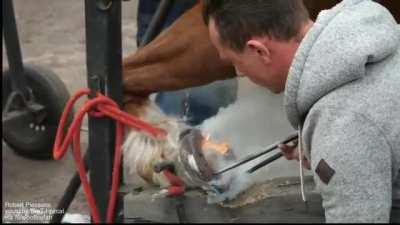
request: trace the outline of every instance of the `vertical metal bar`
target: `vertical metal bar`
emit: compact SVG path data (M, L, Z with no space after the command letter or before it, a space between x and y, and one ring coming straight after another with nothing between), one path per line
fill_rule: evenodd
M172 0L161 0L158 6L156 11L153 16L149 25L144 35L140 44L139 43L139 48L143 47L153 40L161 31L162 26L162 22L164 21L168 14L169 10L172 5Z
M26 82L24 74L24 70L23 66L21 50L19 40L17 29L13 4L12 0L2 0L3 12L3 32L7 53L9 68L11 75L12 89L15 91L19 90L26 98L28 95L26 87Z
M121 2L118 0L85 0L86 38L88 85L93 91L99 91L114 99L117 103L121 105L122 99L122 59L121 36ZM101 222L105 222L112 177L112 161L114 153L115 141L115 123L109 119L99 118L89 118L89 166L91 170L90 175L90 180L93 191L100 214Z

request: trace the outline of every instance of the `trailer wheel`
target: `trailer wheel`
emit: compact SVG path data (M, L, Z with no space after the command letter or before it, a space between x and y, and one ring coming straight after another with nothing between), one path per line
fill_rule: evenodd
M33 159L52 159L52 150L60 117L69 98L69 93L64 83L52 72L41 67L29 65L24 65L24 71L28 87L31 91L33 97L33 101L42 105L45 107L45 118L38 124L33 114L18 120L14 120L3 127L3 138L8 145L18 154ZM3 109L12 91L11 84L11 75L9 70L3 73L2 82L3 82L2 101ZM72 121L72 116L70 116L69 123ZM4 119L4 111L3 116Z

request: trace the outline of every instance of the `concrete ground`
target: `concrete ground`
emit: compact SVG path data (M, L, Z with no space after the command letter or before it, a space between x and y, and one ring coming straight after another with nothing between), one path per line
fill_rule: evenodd
M14 0L18 30L24 62L42 66L55 72L66 85L71 94L86 85L85 23L84 14L84 1L80 0L57 1L53 0ZM15 154L3 141L2 152L2 222L45 222L44 218L36 220L31 218L19 219L5 218L5 210L20 209L19 202L30 204L27 208L36 209L40 208L39 204L46 208L54 209L75 170L75 166L70 154L66 154L65 158L59 161L40 161L27 159ZM137 0L123 1L122 19L123 41L123 55L134 52L137 48L135 43ZM81 189L67 213L76 213L89 214L85 198ZM8 68L4 44L2 45L2 67L3 71ZM81 140L85 143L87 139L85 137Z

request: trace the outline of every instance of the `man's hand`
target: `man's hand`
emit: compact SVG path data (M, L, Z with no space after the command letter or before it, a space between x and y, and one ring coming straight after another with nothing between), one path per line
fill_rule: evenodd
M288 160L295 160L299 161L299 151L297 147L298 141L299 140L296 140L291 143L293 144L279 144L278 147L281 151L284 157ZM310 170L311 168L310 162L303 156L302 162L302 166L307 169Z

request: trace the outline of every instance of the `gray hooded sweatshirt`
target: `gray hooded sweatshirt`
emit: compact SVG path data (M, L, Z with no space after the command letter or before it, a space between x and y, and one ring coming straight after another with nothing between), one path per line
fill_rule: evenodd
M400 177L399 173L400 161L400 28L388 10L379 4L368 0L345 0L331 9L320 13L315 23L301 42L290 69L285 90L285 106L288 118L293 126L302 130L301 136L305 155L310 161L317 189L321 192L327 222L389 222L392 201L400 198Z

